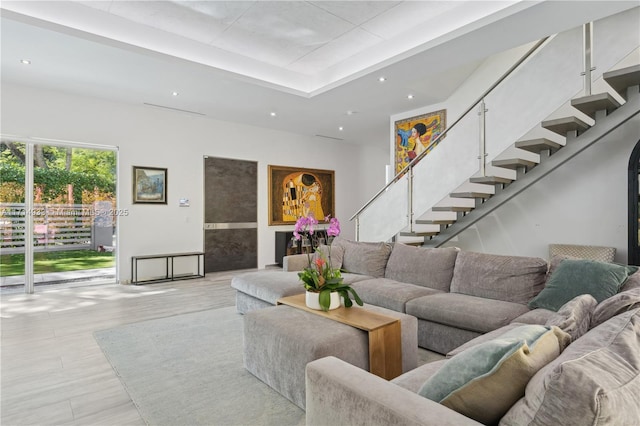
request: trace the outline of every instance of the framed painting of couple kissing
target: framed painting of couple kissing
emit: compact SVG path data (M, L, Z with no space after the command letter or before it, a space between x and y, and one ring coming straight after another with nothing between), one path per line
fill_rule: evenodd
M334 170L309 169L293 167L268 165L268 225L294 224L298 218L312 214L320 222L324 222L324 218L329 215L335 216L335 174Z

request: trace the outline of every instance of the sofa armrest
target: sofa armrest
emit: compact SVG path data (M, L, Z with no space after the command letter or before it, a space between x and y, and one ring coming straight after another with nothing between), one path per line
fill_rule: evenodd
M301 271L308 266L309 262L309 258L307 254L297 254L295 255L289 255L283 257L283 271Z
M334 357L330 356L316 360L306 366L306 425L378 425L382 426L393 425L436 425L440 426L451 425L481 425L481 424L437 403Z

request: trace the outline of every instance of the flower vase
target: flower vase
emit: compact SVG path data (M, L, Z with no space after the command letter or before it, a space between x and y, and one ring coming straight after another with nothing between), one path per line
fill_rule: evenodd
M318 310L323 310L319 303L319 298L320 292L313 292L307 291L305 300L306 306L311 309ZM330 303L329 310L337 309L341 306L340 295L336 292L330 292Z

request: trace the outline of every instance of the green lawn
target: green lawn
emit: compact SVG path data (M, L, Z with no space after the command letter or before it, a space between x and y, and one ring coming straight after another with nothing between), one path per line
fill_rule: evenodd
M87 269L106 268L115 266L115 262L114 253L104 252L98 252L90 250L71 250L69 251L37 252L34 255L34 273L38 274L54 272L61 272ZM6 255L0 255L0 276L12 276L24 274L24 254L10 254Z

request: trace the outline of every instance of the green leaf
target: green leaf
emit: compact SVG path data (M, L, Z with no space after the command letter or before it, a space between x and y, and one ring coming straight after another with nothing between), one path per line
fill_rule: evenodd
M362 300L360 298L356 292L355 290L350 287L348 289L352 294L356 302L359 306L362 306L363 304Z
M343 289L339 291L339 292L342 297L344 301L344 305L346 308L350 308L353 304L350 298L349 297L348 291L344 289Z
M319 297L319 304L321 307L323 311L328 311L330 306L331 296L331 292L329 289L325 289L320 292Z

